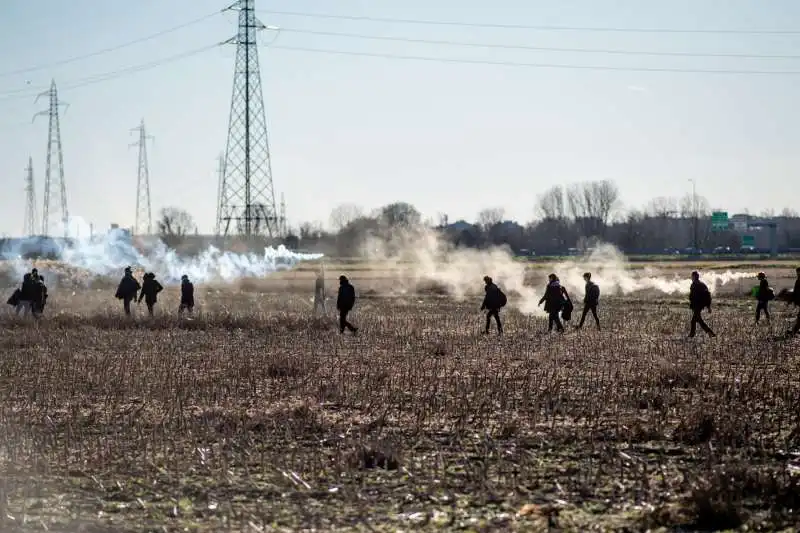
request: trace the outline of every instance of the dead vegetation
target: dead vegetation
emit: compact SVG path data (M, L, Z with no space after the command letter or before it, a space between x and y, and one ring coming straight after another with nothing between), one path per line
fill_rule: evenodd
M200 315L184 320L174 314L126 321L105 294L53 295L47 318L36 324L0 317L0 530L5 531L197 531L388 530L543 531L548 527L562 531L736 528L798 528L800 449L800 340L781 340L779 322L790 317L782 305L775 305L774 331L752 328L750 312L741 300L722 301L710 318L720 337L685 340L688 312L681 303L606 299L602 315L606 328L543 337L544 320L508 312L505 338L478 336L483 321L474 302L460 304L430 295L397 300L375 296L362 301L353 319L361 328L359 337L339 336L332 321L311 318L307 295L269 296L246 290L215 293ZM171 310L173 294L162 303Z

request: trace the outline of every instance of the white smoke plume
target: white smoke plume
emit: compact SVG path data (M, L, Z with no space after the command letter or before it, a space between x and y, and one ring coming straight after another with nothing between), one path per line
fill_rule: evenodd
M418 286L430 282L440 285L459 301L468 296L482 294L483 276L488 275L505 291L519 294L508 303L527 315L543 313L537 303L543 294L549 272L555 273L576 302L582 299L585 284L582 273L589 271L604 295L626 295L639 291L650 290L670 295L688 294L690 286L690 273L693 267L687 263L686 271L668 278L648 268L633 270L623 254L612 245L602 244L583 256L552 265L549 270L532 270L530 262L515 259L507 249L493 248L486 250L456 248L433 230L417 229L412 231L392 232L390 236L369 236L364 243L363 253L372 260L387 263L399 271L401 277L412 280ZM736 280L755 277L753 272L700 272L701 278L713 293L723 285Z
M8 244L0 252L0 256L21 277L23 273L30 270L32 263L22 257L27 253L35 251L54 258L61 265L81 270L96 276L121 275L124 268L128 266L154 272L164 284L177 284L185 273L196 283L229 282L248 277L262 277L274 272L291 268L300 262L322 258L322 254L307 254L291 252L282 245L275 248L265 246L263 254L226 252L210 246L200 253L189 257L183 257L159 240L136 246L126 231L116 229L102 235L90 237L88 231L82 233L84 237L62 241L50 239L25 239Z

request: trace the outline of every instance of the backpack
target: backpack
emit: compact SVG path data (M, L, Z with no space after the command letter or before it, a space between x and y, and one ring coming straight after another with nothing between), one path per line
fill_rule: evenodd
M766 298L769 302L770 301L775 299L775 295L774 290L772 287L768 287L766 294Z
M507 297L503 291L498 287L497 292L498 290L498 301L499 305L501 308L506 306L507 302Z
M589 299L593 301L599 301L600 293L600 289L598 285L597 284L593 284L590 288Z
M712 302L712 297L710 291L707 286L704 285L702 289L703 291L702 302L703 302L702 306L703 308L710 307Z

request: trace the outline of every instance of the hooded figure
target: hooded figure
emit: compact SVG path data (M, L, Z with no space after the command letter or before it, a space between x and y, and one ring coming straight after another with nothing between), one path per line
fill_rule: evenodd
M135 300L138 293L141 287L139 282L134 277L132 273L131 267L126 267L124 273L123 277L119 284L114 297L123 301L124 309L126 316L131 314L130 302Z
M486 325L483 334L488 334L489 332L492 317L494 317L497 326L498 334L503 334L503 327L499 315L499 310L506 305L507 299L505 295L501 290L493 281L491 277L487 276L483 278L485 285L485 294L480 311L488 310L486 317Z
M156 277L154 273L151 272L144 275L140 294L138 302L140 304L143 298L147 306L149 315L152 316L154 311L154 306L157 302L157 295L163 290L163 286L155 279Z
M194 287L187 275L183 275L181 279L181 297L179 309L179 313L186 311L192 313L194 305Z
M354 334L359 330L347 321L347 315L354 307L356 298L355 289L346 276L342 275L339 277L340 285L337 298L337 309L339 312L339 325L340 333L343 333L346 328Z
M690 329L689 338L695 337L696 331L697 324L711 337L716 337L716 335L710 327L706 324L701 315L702 311L706 309L711 313L711 303L712 301L710 292L706 284L701 281L698 271L693 271L691 275L692 282L689 295L689 306L692 311L692 316L690 324Z
M545 304L544 309L548 314L548 332L551 332L555 325L557 332L564 333L564 328L560 319L559 314L563 307L566 301L565 295L567 294L565 289L561 286L557 276L551 273L548 277L548 285L546 286L545 293L540 300L538 305Z
M33 304L37 296L38 291L37 287L39 280L38 270L34 268L31 272L24 275L21 287L16 297L13 295L9 302L16 301L15 308L17 316L22 312L23 316L27 316L29 312L34 312Z

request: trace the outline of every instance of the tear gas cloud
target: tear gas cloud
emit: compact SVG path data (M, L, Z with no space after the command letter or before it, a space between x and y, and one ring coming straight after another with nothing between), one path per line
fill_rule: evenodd
M583 277L584 272L591 272L593 281L599 284L603 295L625 295L640 291L656 291L667 295L688 294L691 282L689 278L692 266L687 263L686 270L669 277L648 268L633 270L623 254L612 245L602 243L583 256L557 263L546 271L530 272L528 262L515 260L508 250L500 248L485 250L456 248L433 231L423 229L393 233L390 237L370 237L365 240L363 251L370 259L391 264L415 283L432 282L441 286L458 300L482 291L482 276L489 275L504 291L517 293L520 297L510 300L509 304L528 314L544 313L537 304L543 294L549 272L555 273L576 301L582 298L585 284ZM754 277L756 273L700 271L701 278L713 293L723 285L739 280Z
M281 245L276 248L266 247L262 254L250 253L237 253L222 251L211 245L193 257L182 257L159 240L151 243L142 243L137 249L127 231L114 229L103 235L71 239L67 242L48 239L23 239L4 246L0 251L0 257L8 263L19 277L31 268L32 263L22 258L27 251L34 250L57 259L61 265L83 270L96 276L121 275L124 267L129 266L154 272L164 284L178 283L182 275L187 274L194 282L203 283L218 281L229 282L248 277L261 277L277 271L293 268L298 262L322 258L322 254L305 254L292 252ZM75 231L70 227L70 234L88 236L88 227L83 231ZM71 226L77 224L71 220Z

